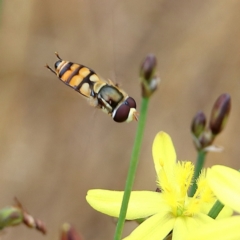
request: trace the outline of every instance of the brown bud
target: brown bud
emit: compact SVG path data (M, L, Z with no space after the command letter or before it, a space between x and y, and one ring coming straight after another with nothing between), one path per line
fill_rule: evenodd
M152 78L155 72L155 70L157 63L156 57L152 54L149 54L145 59L143 62L141 69L140 75L145 79L148 81Z
M47 230L45 224L45 223L38 219L35 219L36 229L44 234L46 234Z
M24 218L23 219L24 224L30 228L34 228L43 233L44 234L46 234L46 229L45 225L41 220L33 218L31 215L24 211L23 214Z
M213 134L216 135L220 133L223 129L225 127L230 110L231 106L231 98L229 94L223 94L219 96L219 97L216 101L212 109L212 111L210 121L210 126L209 126Z
M22 210L17 207L14 207L10 206L12 207L7 207L0 210L0 229L2 229L8 226L12 226L17 225L21 223L22 223L23 219L23 215Z
M37 219L36 219L25 210L22 205L20 201L16 198L15 197L16 207L17 208L21 211L22 215L22 221L26 226L30 228L34 228L43 233L44 234L46 234L46 229L45 225L41 220Z
M155 75L156 65L157 63L156 58L153 54L149 54L144 60L140 70L140 75L142 87L142 96L147 98L151 96L152 94L157 88L159 82L159 78L156 76Z
M61 236L60 240L83 240L83 239L76 231L69 223L65 223L62 225Z
M194 136L198 138L203 131L204 131L206 123L206 118L204 113L200 111L195 115L195 117L193 119L191 127L191 130Z

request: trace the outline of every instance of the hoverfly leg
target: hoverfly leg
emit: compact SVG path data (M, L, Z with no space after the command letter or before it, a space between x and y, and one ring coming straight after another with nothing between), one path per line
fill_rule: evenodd
M88 101L90 105L90 106L95 107L99 107L98 104L98 100L95 98L91 96L88 98Z

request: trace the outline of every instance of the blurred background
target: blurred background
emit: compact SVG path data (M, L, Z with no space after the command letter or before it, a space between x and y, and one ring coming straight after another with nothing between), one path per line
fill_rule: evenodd
M138 170L134 190L156 190L155 173L152 161L151 148L154 136L162 129L171 135L178 155L178 159L195 161L196 153L191 140L190 127L193 116L200 110L204 111L208 117L214 102L220 94L227 92L232 96L232 109L226 129L216 140L214 144L225 147L223 153L210 153L207 157L207 165L224 164L240 169L239 150L240 84L240 27L240 1L217 1L209 0L197 1L123 0L71 0L65 1L13 0L3 1L1 9L0 60L1 64L0 113L0 187L1 191L0 208L12 204L15 195L29 212L46 223L48 231L47 236L23 226L7 229L1 232L0 238L5 240L16 239L20 240L27 239L59 239L59 227L66 221L72 223L82 234L86 240L112 239L115 227L114 220L93 210L85 201L87 190L99 188L118 190L123 190L136 129L137 123L117 124L107 115L93 108L77 93L63 84L49 71L43 66L47 63L53 67L56 60L55 51L64 59L83 64L95 70L99 75L117 82L140 104L139 68L147 53L154 53L158 60L158 71L162 81L158 90L151 99ZM136 225L127 223L124 234L126 235Z

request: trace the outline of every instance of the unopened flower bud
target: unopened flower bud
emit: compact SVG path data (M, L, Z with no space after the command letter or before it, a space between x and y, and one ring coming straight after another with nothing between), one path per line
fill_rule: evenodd
M155 75L156 65L157 63L156 58L153 54L149 54L144 60L140 70L140 75L142 87L142 96L147 98L151 96L152 94L157 88L159 82L159 78L156 76Z
M152 54L149 54L145 59L143 63L141 68L141 72L140 75L145 79L148 81L151 80L151 79L154 75L157 63L156 57Z
M34 228L43 233L44 234L46 234L46 229L45 225L41 220L33 218L33 216L32 216L26 212L24 210L23 215L23 220L24 224L30 228Z
M230 110L231 106L231 98L229 94L223 94L219 96L219 97L216 101L212 109L212 111L210 121L210 128L213 134L216 135L220 133L223 129L225 127Z
M23 215L22 210L16 207L14 207L10 206L12 207L7 207L0 210L0 229L2 229L8 226L12 226L17 225L21 223L22 223L23 219Z
M60 240L83 240L83 239L76 231L69 223L64 223L62 227L61 233L61 237Z
M204 131L206 123L206 118L204 113L200 111L195 115L195 117L193 119L191 127L191 130L194 136L198 138L203 131Z
M35 219L35 223L36 227L35 226L36 229L44 234L46 234L47 230L46 229L45 223L38 219Z
M36 219L25 210L22 205L20 201L16 198L15 199L16 204L15 208L16 208L21 212L22 216L22 221L20 221L30 228L34 228L43 233L44 234L46 234L46 229L45 225L41 220L37 219Z
M200 144L198 148L200 149L198 150L201 150L211 145L214 139L214 137L211 131L209 130L210 129L206 130L203 132L202 133L199 137L198 139L199 143Z

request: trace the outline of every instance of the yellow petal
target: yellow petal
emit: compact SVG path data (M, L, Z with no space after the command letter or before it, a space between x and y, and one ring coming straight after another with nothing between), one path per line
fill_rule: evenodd
M214 193L221 202L226 205L238 212L240 212L240 203L239 205L240 197L240 174L238 171L225 166L215 165L217 166L214 166L210 169L208 169L207 178L208 182Z
M165 206L165 204L160 193L148 191L132 191L130 199L126 219L131 220L140 218L144 218L152 215L163 210ZM96 210L105 214L115 217L119 217L119 213L120 211L123 194L123 192L115 191L103 190L99 190L89 190L86 197L87 202Z
M156 136L153 143L152 150L153 158L155 166L155 169L157 173L158 174L163 165L166 166L170 166L172 167L176 162L176 155L174 147L172 141L170 137L167 133L163 132L159 132Z
M186 238L191 230L196 228L205 224L208 224L214 221L213 219L204 214L198 214L193 217L178 217L176 221L174 226L172 240L179 240L186 239Z
M165 212L165 214L160 213L156 214L145 221L136 228L128 237L124 238L124 240L147 240L164 239L172 229L174 224L175 220L172 215Z
M239 232L240 226L240 216L233 216L233 217L222 219L217 221L213 221L212 223L204 225L196 229L193 229L188 235L186 239L187 240L203 240L201 239L208 240L236 240L240 239L240 230Z

